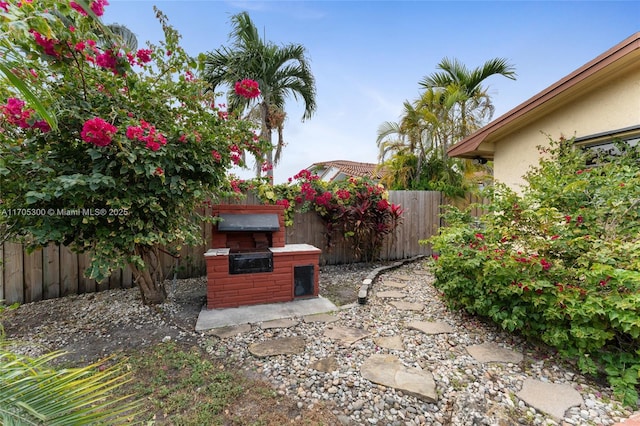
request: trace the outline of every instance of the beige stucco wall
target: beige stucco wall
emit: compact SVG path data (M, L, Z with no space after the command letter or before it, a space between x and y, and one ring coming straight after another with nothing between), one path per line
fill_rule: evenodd
M533 166L537 165L540 155L537 145L548 145L548 135L554 139L586 136L627 127L640 125L640 67L636 67L610 81L594 88L594 84L586 85L563 105L545 113L541 117L533 119L522 127L507 136L495 141L494 164L494 176L497 181L502 182L516 190L524 184L523 175ZM529 116L536 115L534 110Z

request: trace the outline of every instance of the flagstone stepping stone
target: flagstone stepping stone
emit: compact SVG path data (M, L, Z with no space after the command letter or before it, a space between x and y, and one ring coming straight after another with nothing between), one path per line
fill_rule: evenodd
M408 284L403 282L392 281L388 281L386 282L382 282L382 285L386 287L390 287L400 289L406 288Z
M583 403L583 399L578 391L568 384L556 384L530 379L526 379L521 390L515 395L520 399L537 410L542 411L552 416L556 421L560 422L564 417L566 411L572 407L579 406Z
M281 328L289 328L294 326L298 324L299 322L295 320L289 319L278 319L270 321L263 322L260 327L264 330L268 329Z
M406 367L402 363L397 357L392 355L374 354L367 359L362 365L360 371L362 377L374 383L400 390L404 393L414 396L427 402L433 403L437 402L437 395L435 382L431 373L416 368Z
M396 336L381 337L374 339L374 343L378 346L389 349L403 350L404 346L403 341L401 336L395 335Z
M303 317L304 322L311 323L331 323L337 321L338 321L339 318L333 315L321 313L322 314L318 314L308 315Z
M424 305L421 303L414 302L398 301L393 301L389 303L400 310L418 311L422 311L424 309Z
M324 336L341 342L346 344L350 344L354 343L359 340L363 339L372 335L373 334L364 329L357 328L353 328L338 326L331 326L326 328L324 332Z
M333 356L329 356L329 357L317 360L311 363L310 366L311 368L322 372L329 373L338 370L339 367L337 359Z
M395 291L391 290L393 291L380 291L376 293L376 296L380 298L403 298L407 296L408 295L404 293L399 291Z
M399 280L404 281L408 281L412 279L413 278L409 275L401 274L399 275L394 275L393 278Z
M240 325L228 326L216 328L209 331L208 330L208 334L217 336L221 339L232 337L238 334L250 332L251 330L251 324L242 324Z
M259 358L277 355L299 354L305 351L306 344L304 339L297 337L288 337L286 338L279 338L251 344L248 348L249 352Z
M440 321L435 322L423 321L413 321L405 325L407 328L417 330L430 335L434 334L453 333L454 329L448 324Z
M495 343L485 343L478 345L473 345L466 348L467 352L476 360L483 363L493 362L514 363L520 363L523 359L523 355L517 352L500 346Z

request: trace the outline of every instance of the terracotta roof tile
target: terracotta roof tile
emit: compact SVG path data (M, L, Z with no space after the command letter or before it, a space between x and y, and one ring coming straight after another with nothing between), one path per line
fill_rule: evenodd
M376 180L381 178L380 173L375 171L379 164L371 163L367 163L344 160L336 160L332 161L320 162L311 165L307 170L314 171L312 170L335 168L346 175L356 177L364 177Z

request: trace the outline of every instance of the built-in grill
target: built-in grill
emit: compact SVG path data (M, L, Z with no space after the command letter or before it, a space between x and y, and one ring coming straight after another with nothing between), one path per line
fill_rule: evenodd
M236 274L256 273L267 272L273 272L273 253L267 249L265 250L252 250L248 251L240 250L231 250L229 254L229 274L235 275Z
M263 303L281 302L293 300L297 298L318 296L319 264L320 249L307 244L285 244L284 210L283 206L273 205L215 205L212 213L219 218L212 230L212 249L205 254L207 265L207 307L211 309Z
M277 214L265 213L260 214L256 213L240 214L222 213L218 216L221 220L218 224L218 232L272 232L280 230L279 222Z

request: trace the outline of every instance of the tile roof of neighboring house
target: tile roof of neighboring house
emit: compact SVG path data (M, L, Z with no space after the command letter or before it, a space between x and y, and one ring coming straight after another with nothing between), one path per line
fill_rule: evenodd
M611 73L625 69L640 61L640 32L637 32L560 80L451 147L448 151L449 156L456 157L475 158L480 157L492 159L493 152L486 149L478 149L482 143L493 136L503 135L515 130L527 120L545 112L580 94L584 90L604 84L605 80L603 70L607 69L607 73Z
M358 162L343 160L335 160L333 161L319 162L311 165L307 170L318 172L322 179L330 181L334 179L339 172L347 176L360 177L364 177L376 180L380 179L380 175L376 170L379 164ZM336 169L335 174L331 176L325 176L323 175L332 169ZM320 173L323 169L325 173Z

